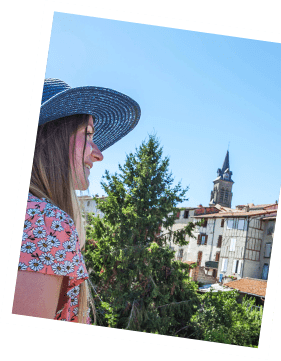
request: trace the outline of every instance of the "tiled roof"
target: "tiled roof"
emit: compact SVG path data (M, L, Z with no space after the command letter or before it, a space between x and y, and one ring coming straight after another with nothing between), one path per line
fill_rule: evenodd
M239 280L228 282L223 285L231 288L236 289L241 292L262 297L265 297L266 293L267 282L266 280L256 279L246 277Z
M252 210L257 209L262 209L275 206L277 206L279 205L275 203L265 204L254 205L253 203L248 203L250 204L241 205L237 205L236 208L239 209L243 208L247 206Z
M255 216L260 216L268 214L272 214L276 213L276 209L270 209L266 210L256 210L245 212L247 211L241 211L237 210L229 212L221 212L212 214L195 216L195 218L217 218L232 217L236 217Z
M83 200L92 200L93 198L93 197L85 195L86 196L78 196L78 199Z
M277 205L274 203L269 203L271 204L266 204L254 205L249 208L266 208L267 207Z

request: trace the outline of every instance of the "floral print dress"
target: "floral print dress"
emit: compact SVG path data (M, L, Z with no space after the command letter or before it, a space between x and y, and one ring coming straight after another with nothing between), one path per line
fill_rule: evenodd
M80 249L77 231L73 221L69 215L54 205L44 198L40 199L29 193L28 197L26 215L25 219L18 270L24 271L37 272L51 275L66 276L67 280L66 291L63 298L63 305L56 313L55 319L74 322L78 322L79 294L80 284L88 278L88 275Z

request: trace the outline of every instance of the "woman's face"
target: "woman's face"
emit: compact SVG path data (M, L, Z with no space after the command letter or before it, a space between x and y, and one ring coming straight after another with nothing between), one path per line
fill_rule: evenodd
M70 139L70 158L71 172L74 186L75 190L86 190L89 186L89 182L88 178L90 174L90 170L92 167L94 162L103 160L103 155L97 147L93 142L94 128L93 120L92 116L89 116L88 124L85 128L85 125L78 129L76 136L76 142L74 146L74 140L75 136L73 134ZM85 151L83 157L84 144L85 146ZM73 155L73 146L74 148L74 158ZM86 131L87 135L84 135ZM86 140L86 146L85 143L85 138Z

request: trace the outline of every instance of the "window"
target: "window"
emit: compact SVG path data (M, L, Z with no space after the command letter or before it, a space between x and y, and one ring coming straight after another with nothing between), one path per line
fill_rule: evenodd
M231 240L230 250L228 251L235 251L236 240L237 239L233 238Z
M207 243L208 235L203 233L199 233L201 234L198 234L197 243L199 245L206 245Z
M222 235L219 235L218 238L217 247L221 247L222 241Z
M235 229L244 230L246 227L246 223L245 219L240 219L237 218L233 219L228 219L227 222L227 229Z
M183 256L183 249L179 249L179 256L177 257L182 258Z
M242 269L242 265L243 261L241 260L239 260L238 269L237 270L237 274L239 274L240 276Z
M234 228L233 225L233 219L228 219L227 222L227 229L233 229Z
M226 258L222 259L222 266L221 270L222 272L226 272L227 271L228 259L224 259Z
M217 252L215 257L215 261L217 261L218 262L220 258L220 252Z
M201 245L204 245L205 243L206 236L204 235L202 235L201 238Z
M266 243L265 248L265 252L264 256L265 258L269 258L271 254L271 252L272 244L270 243Z
M199 234L198 237L197 244L200 245L206 245L207 243L207 241L208 235L204 234Z
M187 210L185 210L184 214L184 218L187 219L189 215L189 211Z
M232 273L240 274L241 273L242 265L242 260L234 260L233 262Z
M264 264L262 272L262 278L263 280L267 280L268 278L269 265L268 264Z
M202 227L207 227L207 219L204 219L204 224L203 222Z
M221 227L224 227L224 219L222 219L221 222Z
M202 255L202 251L200 251L199 253L198 251L197 264L199 267L201 265Z
M244 230L244 224L245 226L244 222L245 223L244 220L245 219L239 219L238 222L238 230Z
M272 235L274 232L274 226L273 225L269 225L267 229L267 235Z
M87 205L89 208L90 204L90 201L87 201Z
M212 275L215 279L217 276L217 270L215 269L213 269L212 274Z
M233 263L232 273L238 273L239 260L234 260Z

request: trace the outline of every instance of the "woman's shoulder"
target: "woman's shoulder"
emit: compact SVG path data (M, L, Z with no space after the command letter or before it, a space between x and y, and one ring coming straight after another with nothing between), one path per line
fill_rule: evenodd
M84 263L80 248L77 230L70 216L45 198L38 198L31 194L29 194L28 198L26 216L23 233L21 251L20 257L19 270L35 271L47 274L64 275L74 278L73 284L79 280L79 282L88 275Z
M46 198L39 198L30 193L29 192L28 196L26 212L26 218L32 217L32 218L36 217L36 218L40 217L49 218L57 221L66 223L70 226L74 226L74 222L70 216L64 211L57 206L52 203L51 201Z

